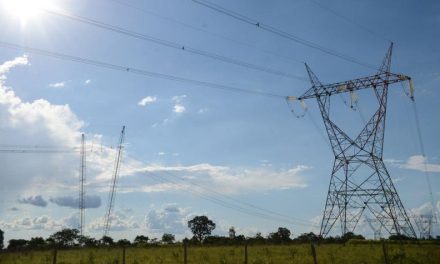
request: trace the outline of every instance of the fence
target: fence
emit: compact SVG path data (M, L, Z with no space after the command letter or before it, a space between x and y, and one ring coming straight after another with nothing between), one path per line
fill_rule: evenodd
M433 263L440 258L440 244L403 244L381 242L383 243L337 244L296 244L274 245L260 245L250 244L223 246L208 246L183 245L138 247L80 248L51 250L4 252L0 254L0 263L50 263L54 264L67 263L115 263L119 264L150 263L181 263L185 264L212 263L242 263L246 264L263 263L306 263L310 264L341 263L379 263L383 264L402 263L415 263L426 264Z

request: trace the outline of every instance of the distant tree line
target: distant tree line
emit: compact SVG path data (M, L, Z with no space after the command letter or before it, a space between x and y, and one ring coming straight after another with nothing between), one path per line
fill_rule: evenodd
M324 243L344 243L350 240L366 240L363 236L349 232L342 236L322 238L312 232L302 234L292 239L292 233L288 228L280 227L274 232L265 237L260 233L250 237L246 237L243 235L237 235L234 227L230 227L228 236L212 236L211 233L216 228L216 224L206 216L196 216L188 222L188 227L194 235L191 239L186 238L180 243L186 243L190 245L238 245L246 243L249 244L280 244L317 242ZM29 240L23 239L10 239L8 245L7 250L40 249L55 248L92 247L140 247L166 245L170 245L176 243L175 236L169 233L163 233L161 240L138 234L132 242L126 239L115 240L108 236L103 236L100 240L87 236L80 235L78 229L63 229L51 235L46 239L39 237L33 237ZM402 235L393 235L388 238L391 240L411 240L413 239ZM4 232L0 229L0 249L4 248ZM439 235L435 240L440 240Z

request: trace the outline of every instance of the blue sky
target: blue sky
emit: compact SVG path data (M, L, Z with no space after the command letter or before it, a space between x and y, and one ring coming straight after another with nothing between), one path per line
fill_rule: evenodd
M307 102L309 110L304 118L295 118L283 99L211 89L190 84L131 74L0 47L1 78L0 109L0 144L70 146L79 144L81 132L86 134L88 151L87 193L91 208L86 210L87 234L100 238L115 150L122 124L126 126L126 145L116 201L113 236L132 238L138 233L158 237L165 232L175 233L180 238L189 235L184 222L193 215L206 214L218 223L217 234L222 234L234 225L241 234L252 235L259 231L265 234L285 225L296 234L316 229L324 206L333 158L315 101ZM440 69L439 3L435 1L334 1L315 0L352 21L346 21L309 0L287 1L225 1L215 3L366 63L379 66L391 39L395 44L391 71L411 76L415 82L417 104L435 204L439 196L440 153L438 112ZM129 0L130 6L111 0L57 0L54 5L68 12L197 49L306 78L303 62L307 62L324 84L373 74L374 70L346 61L250 26L188 0ZM190 79L283 95L300 95L310 87L308 82L227 63L104 30L44 12L24 21L3 7L0 11L0 41L38 48ZM75 227L77 210L74 206L78 191L78 174L79 158L77 154L2 154L0 229L5 230L6 239L47 235L63 227ZM390 88L384 158L406 208L415 212L425 212L430 201L411 103L398 84ZM335 97L333 112L343 128L353 134L360 129L359 111L352 111ZM289 222L255 216L255 209L246 208L254 215L244 214L237 206L236 199L289 216ZM371 113L375 105L369 93L359 93L359 102L364 115ZM362 227L359 232L371 234L371 230ZM374 33L368 32L357 25L371 29ZM218 195L207 189L226 195Z

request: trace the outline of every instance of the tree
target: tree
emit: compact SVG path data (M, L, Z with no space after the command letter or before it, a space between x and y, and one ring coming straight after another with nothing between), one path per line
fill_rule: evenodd
M33 237L29 240L28 244L29 248L33 249L37 249L44 248L46 245L46 240L41 237Z
M0 250L2 250L4 246L4 233L0 228Z
M98 246L98 241L94 238L88 236L80 235L77 240L80 246L90 247L94 247Z
M306 243L311 241L315 242L314 241L318 240L318 236L312 232L308 233L304 233L297 237L296 240L302 243Z
M67 228L53 234L49 237L49 241L53 241L55 245L59 246L60 247L69 247L74 246L76 241L78 238L79 234L79 230L75 229L67 229Z
M110 246L114 245L114 242L113 238L112 238L108 236L103 236L100 241L101 244L106 246Z
M192 219L192 220L188 221L188 226L193 234L198 240L200 242L202 242L205 237L211 234L212 230L214 230L216 226L216 224L206 216L197 216Z
M341 238L343 242L345 242L351 239L356 239L365 240L365 238L361 235L357 235L352 232L348 232L344 234Z
M148 244L149 238L149 237L141 235L137 235L139 236L136 236L134 240L134 244L138 246L144 246Z
M278 232L270 233L269 238L275 242L287 242L291 240L290 237L291 233L289 229L283 227L279 227L277 231Z
M117 241L116 244L118 246L124 247L132 245L131 244L131 242L129 240L125 239L121 239Z
M9 239L9 244L7 249L10 250L19 250L24 248L28 245L28 241L24 239L11 239L10 241Z
M166 244L172 244L174 241L175 240L175 236L173 234L165 233L164 233L162 237L162 242Z

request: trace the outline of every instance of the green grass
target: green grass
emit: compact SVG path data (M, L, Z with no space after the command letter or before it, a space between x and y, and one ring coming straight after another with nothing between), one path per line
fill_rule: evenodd
M381 243L366 243L345 245L333 244L316 246L317 257L320 264L372 264L385 263ZM280 246L268 245L248 246L248 264L313 264L313 259L311 253L311 247L308 243L299 245L284 245ZM396 244L386 244L390 264L440 264L440 245L430 244ZM199 247L189 246L188 251L188 264L244 264L244 246L211 246ZM75 249L58 251L57 264L122 264L122 249L116 248L102 248L98 249ZM126 248L126 264L148 264L183 263L183 246L166 246L162 247L138 248ZM53 251L28 251L24 252L0 253L0 264L52 264Z

